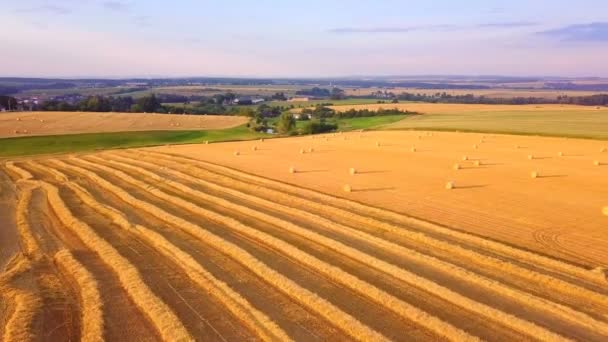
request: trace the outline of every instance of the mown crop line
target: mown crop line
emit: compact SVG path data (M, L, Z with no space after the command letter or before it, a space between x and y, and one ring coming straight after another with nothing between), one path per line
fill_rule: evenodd
M67 169L86 177L102 188L112 193L124 201L162 220L175 227L183 230L190 235L211 246L239 263L251 271L271 286L284 293L295 301L317 313L327 321L357 340L366 341L382 341L387 340L384 336L363 324L355 318L344 312L326 300L307 290L288 278L272 269L241 248L208 231L197 225L171 214L152 204L138 199L89 170L60 161L54 159L53 164L60 168ZM464 335L463 340L476 340L468 335Z
M162 337L168 340L181 341L192 340L192 338L179 320L167 305L151 291L142 279L136 268L126 259L117 252L115 248L102 238L88 225L74 216L60 195L58 188L51 184L43 181L36 181L46 192L49 204L63 225L72 230L83 242L87 247L98 254L103 261L115 271L121 284L133 301L151 321L157 329Z
M276 340L285 341L292 339L269 318L254 307L226 284L217 279L190 256L167 240L161 235L142 225L133 225L121 211L97 201L90 193L77 184L67 180L66 175L55 169L46 169L59 179L66 180L64 185L71 189L81 201L100 214L110 219L119 226L142 239L154 247L162 254L184 270L193 281L213 295L218 300L238 319L258 334L261 339L267 341L272 341Z
M277 211L307 219L336 233L344 233L362 242L373 244L374 246L403 258L422 263L456 277L464 281L469 282L517 301L521 304L531 306L557 316L565 320L608 334L608 324L600 322L585 314L563 305L558 304L506 285L455 265L421 253L349 227L341 225L306 211L291 207L287 207L279 203L266 200L234 190L173 170L165 170L171 175L176 178L205 186L272 209ZM114 162L106 160L106 162L114 163L124 169L130 169L155 180L159 180L164 178L131 164ZM110 159L127 160L133 163L154 168L159 166L139 160L134 160L110 155ZM229 205L231 209L243 211L237 206L228 204L222 200L219 204L224 206ZM282 227L290 226L290 222L280 221L273 222ZM217 203L218 200L204 194L207 198ZM268 221L268 216L256 217L256 218ZM335 251L339 253L345 250L343 246ZM309 236L299 235L309 240ZM313 236L313 241L319 243ZM197 195L201 194L191 193Z
M607 279L589 270L572 264L526 250L508 245L501 242L485 238L450 228L392 211L371 206L347 199L338 197L313 190L294 186L283 182L251 174L225 166L179 155L150 151L139 150L136 152L160 157L176 159L204 166L204 168L213 168L221 171L224 175L229 174L235 175L240 179L248 179L272 187L278 188L288 193L317 199L325 205L338 208L347 208L353 212L366 214L378 220L403 223L407 227L411 227L453 238L459 241L471 244L480 248L486 249L521 262L525 262L535 267L545 268L551 271L558 271L568 275L574 279L582 278L591 282L605 284Z
M103 304L96 279L80 262L75 259L69 250L63 249L56 253L54 257L55 263L62 269L65 276L73 279L78 287L82 312L81 313L81 341L99 342L104 341L104 329Z
M10 283L23 276L35 266L32 263L24 254L21 253L11 260L5 272L0 274L0 297L6 303L10 303L12 308L12 313L6 319L3 333L0 340L7 342L17 342L33 340L36 336L33 332L33 327L35 315L42 309L42 300L37 292L25 290L14 286Z
M426 292L448 301L457 306L461 307L526 334L531 334L544 337L548 340L561 340L563 337L533 323L473 300L429 280L402 269L382 260L373 257L341 243L300 227L294 224L220 198L215 197L190 188L182 184L167 180L166 184L187 194L211 201L215 203L258 219L268 222L292 233L306 238L380 271L413 286L424 289ZM361 284L357 287L370 286L365 294L376 293L377 298L385 297L396 303L401 301L389 294L337 268L327 265L322 261L273 236L249 227L234 219L203 208L176 196L168 195L160 190L156 190L151 193L162 199L169 201L195 214L199 215L271 245L277 250L289 255L301 255L297 258L302 262L308 261L308 266L313 267L323 265L327 266L326 275L334 276L338 273L344 273L335 279L343 281L350 277L352 279L344 285ZM80 159L76 161L114 175L123 180L144 190L149 183L140 181L121 171L104 165L105 161L96 157L89 157L99 163L94 163ZM141 173L145 177L153 177L153 173ZM156 181L163 178L156 175L157 179L152 179Z
M31 183L32 174L8 161L4 166L19 176L17 182L20 188L18 194L18 200L16 208L16 223L22 252L11 262L7 271L2 273L0 277L0 296L8 303L12 303L12 314L6 319L2 340L8 342L30 340L34 338L33 327L35 317L42 307L42 299L38 291L25 290L13 285L12 282L31 271L39 264L43 257L39 244L32 232L27 216L33 192L36 186Z

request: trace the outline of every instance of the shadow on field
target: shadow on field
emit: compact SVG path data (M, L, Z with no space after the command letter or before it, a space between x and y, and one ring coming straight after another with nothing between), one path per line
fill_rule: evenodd
M567 177L567 175L539 175L538 178L560 178Z
M369 171L358 171L359 174L378 174L391 172L387 170L371 170Z
M318 173L327 172L330 170L324 169L316 169L314 170L298 170L298 173Z
M475 185L461 186L457 186L453 188L456 190L460 190L460 189L464 190L467 189L484 188L488 186L488 185L483 184L485 185Z

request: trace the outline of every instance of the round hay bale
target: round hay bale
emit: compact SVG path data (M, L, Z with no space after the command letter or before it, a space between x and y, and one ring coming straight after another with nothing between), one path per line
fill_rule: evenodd
M18 117L17 116L16 121L21 121L21 119L22 118Z
M349 171L350 175L355 175L357 172L358 171L354 168L350 168Z
M475 166L479 167L480 165L481 167L481 161L477 160L474 162Z
M455 183L452 181L448 181L446 184L445 188L448 190L454 189L455 187Z
M207 141L206 139L205 144L207 144L208 146L209 143L208 139Z
M596 166L600 166L601 165L600 161L596 160L594 160L593 165Z
M300 154L305 154L305 150L304 149L300 149Z
M416 147L412 147L411 150L411 152L416 153L414 152L418 152L417 151Z
M38 120L42 123L43 123L46 121L43 119Z
M478 149L478 145L476 144L474 144L473 147L474 149Z
M295 166L294 168L293 166L289 168L289 173L293 174L297 172L297 169L296 171Z
M608 150L606 147L602 147L600 150L601 153L607 152Z
M234 156L239 156L240 154L240 152L239 151L235 151L234 154Z
M520 145L515 145L516 150L517 149L520 149Z
M350 185L347 184L343 186L343 190L346 192L350 192L348 193L352 192L352 189Z
M314 148L310 147L310 149L309 147L307 151L309 152L307 153L313 153L314 152Z
M264 142L265 140L266 139L262 138L261 137L260 142Z
M562 157L563 156L563 152L559 151L561 152L558 152L558 156Z
M529 155L527 156L528 160L533 160L534 158L534 156L533 155Z
M24 134L28 134L28 130L26 129L24 129L23 132Z
M257 149L257 146L252 146L252 151L257 151L258 147Z
M606 216L608 216L608 206L605 206L602 210L603 214Z
M532 171L531 174L531 178L538 178L539 176L539 172L537 171Z
M14 130L13 132L14 134L18 134L21 132L18 130Z
M467 161L469 159L468 156L467 157L466 155L462 157L463 162L464 161Z
M454 164L453 169L456 170L460 170L460 168L461 168L459 164Z
M376 147L380 147L381 145L379 141L376 142Z

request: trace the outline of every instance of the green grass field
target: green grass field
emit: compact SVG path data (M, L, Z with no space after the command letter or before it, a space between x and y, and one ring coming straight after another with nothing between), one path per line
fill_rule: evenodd
M0 139L0 157L22 156L27 155L78 152L102 149L137 147L170 144L202 143L207 140L211 142L254 139L266 135L250 131L246 126L240 126L235 128L220 130L182 131L159 131L100 133L30 137L8 138Z
M201 143L205 141L214 142L257 139L261 137L272 138L267 134L253 132L244 125L234 128L219 130L175 131L116 132L112 133L96 133L65 135L6 138L0 139L0 157L10 157L43 154L52 154L91 151L95 150L137 147L171 144L182 144ZM367 129L377 128L404 119L403 115L345 119L338 120L340 130ZM304 121L298 121L297 125L303 125Z
M403 120L387 126L386 129L406 129L481 132L566 137L608 140L608 109L594 111L583 110L561 111L553 111L549 110L536 112L512 111L476 111L468 113L428 114L410 116Z

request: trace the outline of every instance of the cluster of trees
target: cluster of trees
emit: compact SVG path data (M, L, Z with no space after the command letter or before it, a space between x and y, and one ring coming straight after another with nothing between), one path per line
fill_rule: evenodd
M16 99L12 97L8 96L0 95L0 108L3 108L7 110L12 110L17 108L18 103Z
M334 131L338 129L338 124L335 122L328 122L323 117L319 119L312 119L307 121L303 126L301 130L301 134L316 134Z
M405 111L397 109L380 109L376 111L365 109L358 110L356 109L351 109L347 111L342 112L338 112L330 108L326 107L322 105L318 105L313 108L307 108L302 110L302 114L308 114L314 118L345 118L368 117L378 116L397 115L415 114L415 112Z
M73 111L96 112L138 112L161 113L166 113L167 109L163 107L158 98L154 94L134 100L131 96L119 97L90 96L74 104L65 101L49 100L42 103L37 109L43 111Z
M278 92L271 96L271 100L278 101L286 101L288 99L284 92Z
M238 114L249 117L250 121L248 125L251 130L258 131L264 131L270 128L268 119L271 118L279 117L279 123L282 119L284 114L290 114L286 112L286 108L278 106L270 106L263 104L254 109L250 107L243 108L238 111Z
M314 87L310 89L303 89L295 92L296 95L300 95L318 97L329 97L331 94L330 90L324 88Z
M325 88L314 87L310 89L304 89L296 91L296 95L300 95L316 97L324 97L336 100L345 99L345 94L343 90L339 88L335 87L330 90Z
M335 112L334 117L339 118L347 118L368 117L380 116L397 115L403 115L416 114L415 112L405 111L400 110L395 108L396 109L383 109L381 108L376 111L365 109L358 110L352 109L342 112Z

